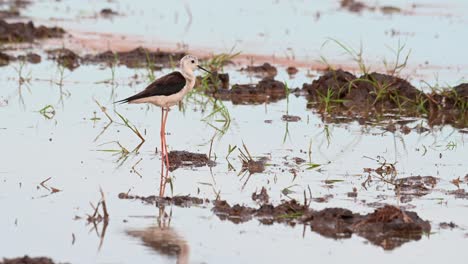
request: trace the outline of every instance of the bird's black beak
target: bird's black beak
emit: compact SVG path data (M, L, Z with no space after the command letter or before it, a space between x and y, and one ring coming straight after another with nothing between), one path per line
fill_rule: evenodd
M202 70L210 74L213 74L211 72L204 68L198 65L197 67Z

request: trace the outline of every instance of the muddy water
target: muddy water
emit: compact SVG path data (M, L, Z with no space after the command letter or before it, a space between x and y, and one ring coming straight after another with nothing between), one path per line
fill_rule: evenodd
M320 113L307 108L307 98L290 94L287 100L258 105L239 105L223 101L231 120L229 124L219 113L208 119L214 104L198 93L184 100L183 107L171 110L167 128L169 150L185 150L208 154L213 136L212 157L217 163L215 167L179 168L171 173L173 187L166 190L167 195L190 195L212 200L218 197L229 202L255 207L250 195L265 186L273 204L292 198L304 201L304 192L312 194L311 208L343 207L358 213L368 213L385 204L393 204L418 213L421 218L430 221L433 230L420 238L388 252L358 236L337 240L324 237L304 226L263 225L257 219L240 224L220 220L212 211L210 203L186 208L166 206L165 210L136 201L118 199L118 193L146 196L158 194L160 172L159 143L160 110L156 107L117 105L111 103L142 89L148 81L145 69L116 68L113 83L111 69L97 66L82 66L73 71L63 70L48 59L41 47L35 47L43 59L43 63L21 67L18 61L0 69L0 137L1 155L0 174L1 242L0 257L35 256L48 256L59 262L92 263L180 263L255 263L261 257L265 263L296 262L313 259L328 263L354 259L366 262L394 263L417 258L424 263L440 263L449 257L462 260L467 239L467 201L449 192L467 189L467 132L449 126L429 128L426 120L413 118L405 125L411 128L421 126L430 130L413 129L408 134L397 124L395 132L386 131L387 123L361 125L356 122L338 124L325 122ZM318 50L326 37L340 37L357 45L362 38L373 64L391 53L382 48L386 44L393 46L397 39L383 32L393 28L414 34L400 36L413 49L410 67L404 72L416 87L424 88L418 77L440 76L440 83L457 84L463 76L464 62L451 40L463 38L465 3L454 3L443 6L427 3L413 7L401 1L395 2L406 12L389 16L369 11L357 14L341 10L338 3L321 4L312 10L304 3L276 2L268 13L262 7L271 2L261 2L248 9L222 5L237 12L222 14L217 3L205 2L195 5L178 2L155 5L151 12L144 12L145 3L131 4L125 1L103 4L70 1L55 3L39 2L27 7L23 14L43 23L60 25L77 36L90 39L86 33L92 23L94 32L127 35L153 47L160 46L158 35L166 36L161 45L173 46L174 41L188 43L194 50L206 47L213 51L227 51L236 43L238 49L248 53L295 57L297 61L315 59L320 52L343 56L340 49ZM382 180L376 172L366 172L381 167L384 161L395 166L394 177L433 176L440 180L422 196L396 194L393 185ZM229 146L243 147L243 142L254 159L266 158L265 172L251 174L241 173L242 165L237 148L227 158ZM97 223L96 228L85 220L101 197L99 188L103 188L110 217L109 224ZM289 87L299 87L312 79L306 75L307 66L291 79L280 66L276 79L287 82ZM132 152L140 143L140 139L122 123L115 111L129 119L146 139L137 152L122 156L119 145ZM232 83L255 83L260 80L232 68L225 69L230 75ZM262 27L238 29L238 14L245 14L246 24L264 20ZM110 7L123 15L104 19L95 16L104 7ZM283 26L282 21L272 17L293 17L296 25L310 24L310 28ZM352 27L356 32L341 26L350 22L371 25L365 39L358 25ZM439 228L440 222L452 222L460 226L452 230ZM285 114L301 117L299 122L282 121ZM95 101L106 107L113 122L109 121ZM85 48L102 48L103 40L100 47L85 41ZM443 57L437 53L438 47L447 47ZM451 182L458 177L461 181L457 186ZM329 23L338 17L341 24ZM426 59L430 66L419 67ZM211 23L213 18L227 23ZM432 25L434 29L427 33L427 25ZM296 165L297 157L306 161ZM209 5L210 20L205 14ZM187 12L192 14L192 23L188 19ZM165 68L158 76L171 70Z

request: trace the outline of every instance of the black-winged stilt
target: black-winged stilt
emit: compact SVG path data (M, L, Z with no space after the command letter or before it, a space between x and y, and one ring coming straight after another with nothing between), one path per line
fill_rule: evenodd
M175 71L164 76L156 80L145 88L143 91L127 98L116 102L117 103L150 103L161 107L161 129L160 133L161 139L161 151L162 163L165 158L166 170L169 168L169 161L165 136L165 128L169 110L171 106L178 104L188 92L192 90L195 84L195 79L194 70L199 69L206 71L208 73L212 73L199 65L199 61L197 57L190 55L186 55L179 61L180 71Z

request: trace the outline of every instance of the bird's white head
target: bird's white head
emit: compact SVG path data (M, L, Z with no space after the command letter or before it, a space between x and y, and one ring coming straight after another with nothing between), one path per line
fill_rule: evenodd
M200 66L198 58L192 55L186 55L179 61L181 72L185 75L190 77L194 75L193 71L197 69L197 68L205 71L209 73L211 73L209 71Z

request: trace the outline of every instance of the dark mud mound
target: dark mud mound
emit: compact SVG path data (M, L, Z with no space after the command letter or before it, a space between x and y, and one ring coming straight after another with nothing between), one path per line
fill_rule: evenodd
M168 154L170 166L168 170L172 171L180 167L186 166L191 167L214 166L215 162L209 159L207 155L206 154L187 152L189 151L172 151Z
M395 188L395 192L399 195L402 202L407 202L411 201L413 197L420 197L429 194L435 187L439 180L438 178L431 176L412 176L404 178L397 179L395 183L397 187Z
M0 19L10 18L14 17L18 17L20 15L19 11L15 10L0 10Z
M212 71L212 74L208 75L204 76L206 77L197 76L196 81L195 87L198 87L204 90L206 94L211 94L218 93L220 89L221 90L224 90L229 88L229 82L230 78L228 73L219 73L216 71Z
M422 220L416 213L405 211L393 206L387 205L374 211L372 214L363 215L354 213L349 210L341 208L328 208L318 211L313 210L308 207L293 200L282 203L276 206L269 204L263 204L258 209L237 205L231 206L225 201L216 201L212 210L221 220L228 220L235 223L240 223L248 221L254 218L258 219L262 224L284 223L293 226L297 224L309 225L312 231L320 234L323 236L336 239L350 238L353 233L365 238L374 244L388 250L392 249L412 240L419 240L423 233L430 231L431 227L428 221Z
M0 66L5 66L7 65L12 61L16 59L14 57L9 55L5 53L0 52Z
M9 23L3 20L0 20L0 42L32 42L36 39L57 38L61 38L65 33L64 29L57 27L48 27L42 26L36 27L33 22L24 23L20 22L14 23Z
M194 205L201 205L205 203L209 203L209 200L195 197L187 196L160 197L153 195L147 197L135 195L130 195L126 193L121 193L117 196L121 199L139 200L145 203L154 205L158 207L161 207L169 205L173 205L183 207L190 207Z
M0 67L3 66L5 66L14 61L18 60L35 64L42 62L40 61L42 60L40 55L33 53L28 53L25 55L20 55L17 57L12 56L5 53L0 52Z
M145 68L160 69L164 66L177 66L177 64L182 57L187 54L183 52L164 52L159 50L153 51L147 49L142 47L139 47L133 50L117 52L109 51L104 52L96 55L88 55L83 58L85 62L92 63L103 63L107 65L112 65L116 63L123 65L125 65L130 68Z
M231 89L217 89L215 92L212 88L212 95L216 98L222 100L229 100L236 104L260 104L268 102L274 102L286 98L287 91L283 82L277 81L270 77L266 77L257 84L236 84L231 87Z
M301 117L292 115L283 115L281 119L283 120L281 121L290 122L297 122L301 120Z
M81 57L77 55L77 54L70 50L65 48L60 48L62 49L57 49L46 51L49 55L49 59L52 59L62 66L69 69L69 70L73 70L80 66Z
M261 204L267 204L269 201L269 196L265 187L262 187L261 191L258 193L254 192L251 197L253 201L255 201Z
M104 17L110 17L114 16L119 15L119 13L109 8L105 8L100 11L100 15Z
M360 220L353 224L353 231L359 235L367 239L374 244L380 246L385 249L392 249L412 240L419 240L422 234L430 232L431 227L428 221L422 221L416 213L405 211L393 206L386 205L385 207L377 209L371 214L365 216Z
M268 63L264 63L263 65L251 66L247 66L246 68L242 68L241 71L245 71L246 72L251 73L256 76L261 77L275 77L277 74L277 68Z
M348 10L348 11L357 13L361 12L366 9L368 9L368 6L362 2L354 0L341 0L340 4L341 8Z
M302 89L307 91L309 95L308 108L316 108L320 112L339 117L328 121L337 122L349 122L357 119L361 122L380 122L391 114L393 119L400 117L427 117L430 126L438 125L451 124L459 128L468 127L468 85L462 84L450 90L426 94L418 90L408 82L398 77L374 72L357 77L350 73L340 70L328 72L310 84L304 84Z
M41 62L42 60L41 56L35 53L28 53L25 55L19 55L17 58L17 59L22 61L26 61L33 64L37 64Z
M32 258L28 256L26 256L22 257L9 259L4 258L3 261L0 261L0 264L52 264L56 263L51 259L46 257L38 257Z

